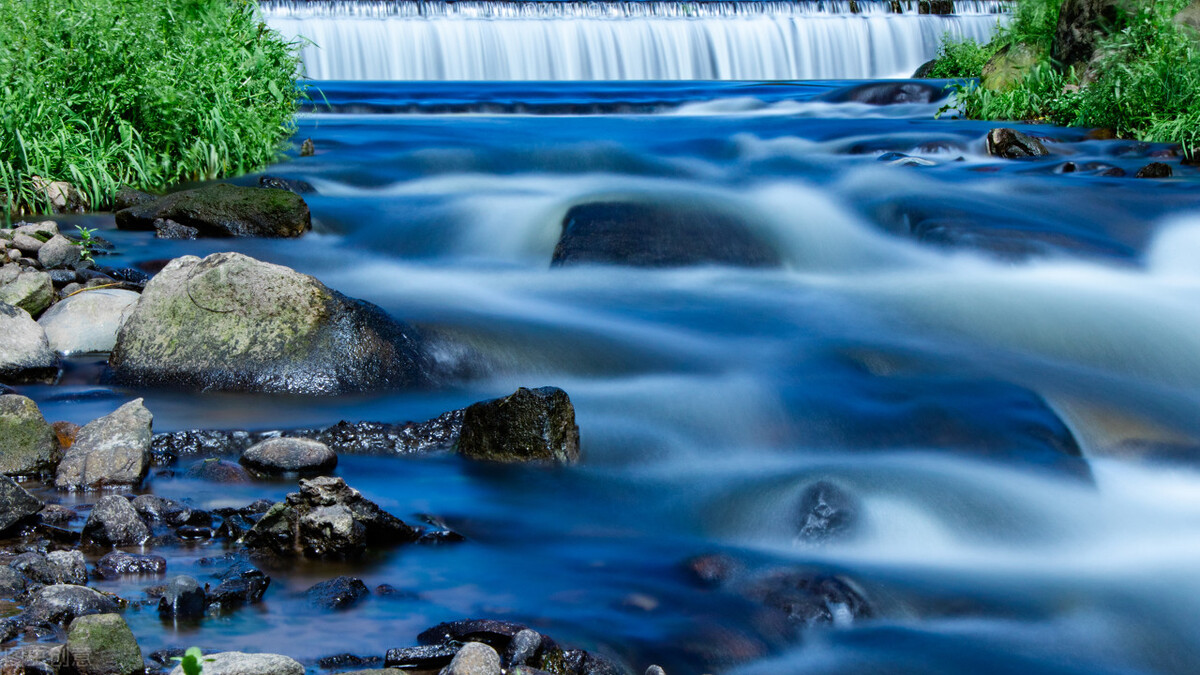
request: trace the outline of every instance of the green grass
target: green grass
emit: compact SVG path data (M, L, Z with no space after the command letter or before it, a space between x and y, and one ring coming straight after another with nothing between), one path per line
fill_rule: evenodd
M292 131L297 102L294 80L298 65L297 49L263 26L252 0L0 0L0 194L0 217L45 209L44 198L31 187L31 177L68 181L81 189L94 209L108 204L121 183L154 191L185 180L209 179L256 170L276 159Z
M1011 91L993 91L971 82L956 87L955 106L967 117L991 120L1042 120L1061 125L1112 129L1118 136L1148 141L1181 143L1187 151L1200 147L1200 37L1173 23L1172 16L1187 3L1182 0L1162 0L1146 4L1138 13L1124 16L1112 32L1100 40L1098 53L1105 54L1096 65L1093 80L1084 84L1081 73L1061 70L1049 58L1060 3L1056 0L1020 0L1013 22L987 46L945 43L941 52L955 57L951 64L967 64L952 75L959 77L979 77L983 67L973 70L980 53L994 52L1006 45L1025 44L1041 49L1042 59Z
M979 76L984 66L994 53L996 48L993 44L981 44L970 38L960 42L953 39L950 34L946 34L943 39L933 65L926 75L931 78L974 78Z

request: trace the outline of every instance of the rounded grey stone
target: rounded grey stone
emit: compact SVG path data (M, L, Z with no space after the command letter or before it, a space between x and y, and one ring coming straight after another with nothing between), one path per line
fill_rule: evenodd
M51 348L62 354L110 352L115 345L118 331L137 303L140 295L132 291L108 288L102 288L80 293L65 298L46 311L38 320L38 324L44 329Z
M256 444L245 450L240 459L242 464L257 471L274 474L294 472L310 475L316 475L331 472L337 465L337 454L323 443L312 439L279 437L268 439Z

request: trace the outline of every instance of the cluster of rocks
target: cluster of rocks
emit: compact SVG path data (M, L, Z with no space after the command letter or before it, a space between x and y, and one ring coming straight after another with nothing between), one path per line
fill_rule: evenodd
M990 130L986 137L986 147L989 155L1007 159L1020 159L1044 157L1052 154L1042 140L1011 128L998 128ZM1064 162L1059 169L1059 173L1073 173L1081 170L1109 177L1123 177L1127 175L1126 171L1119 167L1098 163L1081 167L1072 162ZM1135 177L1157 179L1173 177L1173 170L1169 164L1155 161L1145 165L1136 172Z
M0 346L0 380L13 383L52 381L57 374L60 355L85 352L108 352L115 344L117 329L136 302L147 278L145 274L132 269L120 270L97 266L81 243L60 233L56 222L45 221L31 224L23 223L10 230L0 230L0 329L6 338Z

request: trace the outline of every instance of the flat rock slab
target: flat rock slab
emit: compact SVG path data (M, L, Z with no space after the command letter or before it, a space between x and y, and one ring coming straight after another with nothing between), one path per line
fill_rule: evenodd
M115 345L118 331L133 309L140 297L138 293L126 290L103 288L82 292L63 299L48 310L38 319L38 324L44 329L51 348L62 354L110 352Z
M289 191L241 187L225 184L218 184L201 188L174 193L150 202L131 206L116 213L116 224L122 230L153 230L155 220L169 220L179 225L195 229L198 237L263 237L286 238L298 237L311 228L311 216L307 205L299 195Z
M304 675L304 666L289 657L273 654L250 654L239 652L223 652L204 655L202 663L204 675ZM171 675L183 675L182 666L177 666L171 671Z

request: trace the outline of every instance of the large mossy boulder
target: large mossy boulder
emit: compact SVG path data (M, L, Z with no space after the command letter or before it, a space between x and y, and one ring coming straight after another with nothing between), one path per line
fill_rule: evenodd
M983 67L981 78L981 84L984 88L995 91L1004 91L1013 89L1019 86L1025 77L1040 61L1042 54L1036 47L1024 44L1006 45L996 52Z
M551 266L582 264L617 264L648 267L674 267L705 264L753 267L773 267L782 264L779 254L750 224L735 216L695 204L652 203L609 201L587 203L572 207L563 219L561 236L553 255Z
M52 473L60 458L59 444L54 429L44 418L37 406L31 399L17 395L1 395L0 400L0 473L12 476L34 476Z
M69 626L66 649L77 672L81 675L131 675L145 673L145 667L140 649L130 628L119 614L110 613L82 616L73 620Z
M109 362L113 381L132 386L167 386L195 390L218 390L328 394L421 386L433 380L434 363L414 328L396 321L374 305L342 296L312 277L282 266L265 263L238 253L217 253L202 259L190 255L172 261L148 283L137 306L120 330Z
M461 434L457 445L458 453L471 459L510 463L537 461L571 463L579 460L579 429L575 422L574 408L567 393L555 386L535 389L520 388L509 396L470 405L464 412Z
M116 212L116 224L122 230L154 230L156 220L168 220L195 229L200 237L263 237L286 238L298 237L311 228L311 216L307 205L299 195L289 191L242 187L226 184L220 184L171 194L150 202L134 205Z

